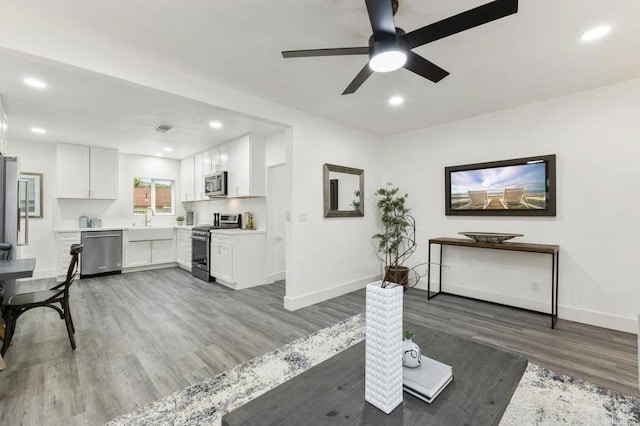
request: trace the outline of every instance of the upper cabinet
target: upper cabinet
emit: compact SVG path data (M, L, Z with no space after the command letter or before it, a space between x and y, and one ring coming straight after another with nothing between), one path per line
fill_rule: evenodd
M0 99L0 153L7 153L8 137L8 127L7 120L1 96Z
M205 151L194 156L194 198L191 200L194 201L210 199L204 195L204 177L210 172L210 168L209 151Z
M265 196L265 148L264 141L253 139L249 134L227 143L227 148L228 152L227 161L228 181L227 185L228 189L228 197L238 197L261 196Z
M265 196L265 145L263 140L256 140L250 135L246 135L215 147L209 150L183 160L181 164L182 187L182 194L181 201L188 201L209 200L204 194L204 178L208 173L220 171L227 171L227 189L229 198L238 197Z
M194 157L189 157L182 160L180 169L181 173L180 186L181 190L180 194L180 201L194 201Z
M118 151L111 149L68 144L58 143L57 148L57 198L93 199L118 199Z
M211 162L211 171L214 172L227 171L228 157L228 148L227 144L223 144L216 146L209 151Z

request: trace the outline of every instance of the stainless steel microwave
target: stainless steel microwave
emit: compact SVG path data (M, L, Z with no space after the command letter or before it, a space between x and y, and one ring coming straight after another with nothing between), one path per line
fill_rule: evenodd
M205 195L209 197L223 197L227 196L227 171L222 171L220 172L214 172L209 174L205 176Z

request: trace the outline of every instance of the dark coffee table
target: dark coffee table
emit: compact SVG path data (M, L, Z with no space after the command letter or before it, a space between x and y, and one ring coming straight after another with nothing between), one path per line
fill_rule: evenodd
M359 425L487 425L498 424L528 364L526 357L406 322L403 327L416 333L415 341L421 346L423 354L452 366L455 378L431 405L405 392L403 403L388 415L377 409L364 401L364 378L365 342L360 343L316 366L224 416L222 425Z

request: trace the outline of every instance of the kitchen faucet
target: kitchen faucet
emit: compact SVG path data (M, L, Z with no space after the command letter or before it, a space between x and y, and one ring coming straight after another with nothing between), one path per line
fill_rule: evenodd
M155 212L154 211L151 207L147 207L145 210L144 226L148 226L149 225L151 221L148 217L148 213L150 209L152 216L155 216Z

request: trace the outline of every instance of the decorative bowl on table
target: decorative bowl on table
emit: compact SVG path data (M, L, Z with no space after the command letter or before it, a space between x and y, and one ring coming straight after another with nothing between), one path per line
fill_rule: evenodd
M515 237L519 237L524 236L523 234L503 233L476 232L459 232L459 234L464 235L478 242L487 243L501 243L504 241L511 239Z

